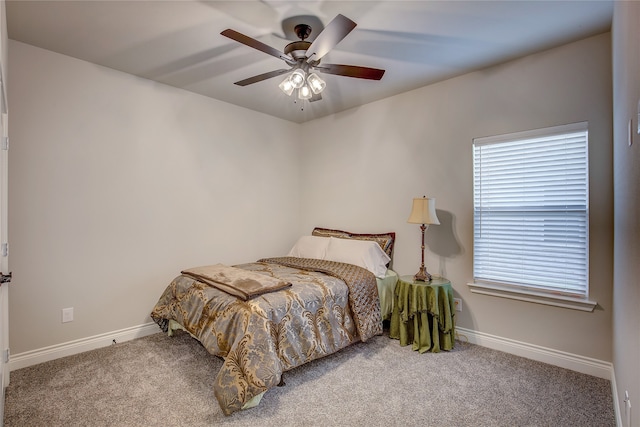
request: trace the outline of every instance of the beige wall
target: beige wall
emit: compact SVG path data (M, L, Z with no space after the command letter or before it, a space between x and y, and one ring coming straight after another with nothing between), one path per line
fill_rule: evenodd
M426 240L427 247L426 262L428 271L451 278L456 294L463 299L463 311L456 322L461 327L505 338L611 362L612 223L611 70L610 34L598 36L426 87L306 124L302 168L304 188L303 197L303 233L318 225L364 231L397 231L397 241L393 266L401 274L415 274L420 264L420 232L418 226L406 223L410 211L412 198L424 195L435 197L441 225L428 228ZM473 279L473 215L472 138L487 136L576 122L589 121L590 189L590 298L598 302L598 307L591 313L470 293L466 283Z
M624 391L628 391L633 406L637 408L640 401L640 209L640 136L637 132L640 95L640 30L640 2L615 2L614 17L612 33L613 44L614 94L614 172L615 216L614 273L613 358L617 391L624 425L640 426L640 414L636 408L632 424L627 424L626 414L623 408ZM632 146L628 146L628 124L630 119L634 128L632 132Z
M11 268L14 278L10 291L10 343L13 354L149 323L149 314L164 288L182 268L214 262L235 263L284 254L297 236L299 212L298 148L293 132L297 125L11 40L9 65L11 110L10 209ZM75 321L61 324L61 308L74 307Z
M398 238L393 267L402 274L414 274L419 265L419 228L406 223L413 196L436 196L441 225L428 229L428 270L449 277L464 303L458 322L461 327L610 362L611 358L612 186L610 37L606 34L416 90L303 125L292 124L19 43L10 43L12 142L10 205L11 262L15 278L11 291L11 345L13 354L144 323L152 306L168 281L184 266L212 262L241 262L286 251L297 237L318 225L365 231L396 231ZM591 212L591 297L600 304L593 314L469 293L466 283L472 279L472 138L587 120L590 124ZM77 320L61 325L60 309L74 306ZM300 144L294 135L300 128L309 139Z

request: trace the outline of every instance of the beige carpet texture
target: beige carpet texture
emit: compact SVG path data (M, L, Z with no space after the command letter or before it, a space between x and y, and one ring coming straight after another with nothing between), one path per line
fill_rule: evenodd
M363 343L357 343L332 355L286 372L283 377L286 385L268 391L258 407L224 416L214 396L212 384L223 360L209 354L198 342L184 332L172 337L160 333L14 371L6 391L5 427L43 426L232 426L530 426L616 426L610 381L459 341L453 351L420 354L388 338L386 333Z

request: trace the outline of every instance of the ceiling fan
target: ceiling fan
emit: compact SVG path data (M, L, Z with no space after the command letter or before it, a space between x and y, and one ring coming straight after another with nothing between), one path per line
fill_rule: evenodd
M309 24L299 24L295 26L294 31L300 40L291 42L285 46L284 53L255 39L231 29L223 30L221 34L233 40L283 60L291 68L275 70L235 82L236 85L245 86L291 72L291 75L280 84L280 88L289 95L297 88L299 98L313 101L321 99L320 92L325 88L325 83L314 71L324 73L363 79L380 80L383 76L386 70L359 66L335 64L320 64L322 58L351 32L357 24L345 16L338 14L315 38L312 43L306 40L313 30Z

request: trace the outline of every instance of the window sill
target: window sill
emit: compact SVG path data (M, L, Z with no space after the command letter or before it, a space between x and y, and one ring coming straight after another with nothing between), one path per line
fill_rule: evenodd
M501 297L523 301L548 305L577 310L592 312L598 303L586 299L557 295L552 295L540 292L525 290L519 290L498 285L475 283L468 283L471 292L479 294Z

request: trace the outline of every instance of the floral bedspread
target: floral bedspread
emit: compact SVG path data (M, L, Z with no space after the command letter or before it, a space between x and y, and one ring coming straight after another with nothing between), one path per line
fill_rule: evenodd
M254 397L279 384L283 372L310 361L334 353L359 339L363 340L383 332L375 277L366 270L349 264L286 257L263 260L235 266L291 282L292 286L284 290L267 293L245 301L184 275L176 277L166 289L151 313L151 317L166 332L170 320L176 321L201 342L210 353L223 357L224 362L215 380L214 393L224 413L230 414L240 409Z

